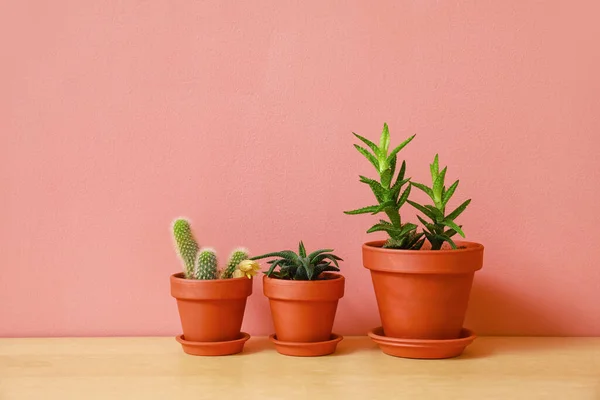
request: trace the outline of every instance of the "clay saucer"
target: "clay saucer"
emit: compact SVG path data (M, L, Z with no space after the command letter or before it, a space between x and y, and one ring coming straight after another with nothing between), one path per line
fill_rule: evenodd
M305 357L330 355L335 352L337 345L343 338L343 336L332 333L330 340L319 342L286 342L277 340L275 334L270 335L269 338L275 345L276 350L281 354L290 356Z
M427 340L396 338L383 336L383 327L378 327L369 331L368 335L379 347L386 354L398 357L422 359L441 359L455 357L460 355L468 345L472 343L476 336L470 329L463 328L459 338L446 340Z
M194 342L185 340L182 334L176 337L176 339L182 346L184 352L191 355L200 356L220 356L236 354L242 351L245 343L250 337L250 335L244 332L240 332L240 338L231 341L217 342Z

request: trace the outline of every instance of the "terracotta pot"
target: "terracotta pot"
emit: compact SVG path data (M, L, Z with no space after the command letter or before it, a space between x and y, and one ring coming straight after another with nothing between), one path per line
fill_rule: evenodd
M183 339L189 342L222 342L240 339L241 335L241 329L247 298L252 292L252 279L242 278L210 280L197 280L185 279L181 273L170 276L171 290L171 295L176 298L183 331Z
M332 329L339 299L343 297L345 280L342 275L331 273L324 273L325 279L313 281L305 281L285 280L270 278L265 275L263 279L264 294L268 297L275 329L275 333L277 340L285 342L325 342L331 339Z
M415 339L454 339L460 337L470 295L474 272L482 268L484 247L480 244L469 242L456 242L458 247L465 245L466 249L446 250L399 250L382 248L384 241L376 241L363 244L363 266L370 269L384 334L388 337Z

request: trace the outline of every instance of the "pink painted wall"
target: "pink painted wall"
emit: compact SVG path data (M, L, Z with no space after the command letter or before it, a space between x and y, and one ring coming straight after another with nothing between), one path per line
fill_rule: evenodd
M599 3L593 0L570 3L562 1L332 1L274 2L111 1L2 2L0 10L0 336L143 335L175 335L180 329L174 300L169 295L168 276L180 268L167 230L172 217L185 214L192 219L202 244L215 246L223 255L241 243L256 253L291 247L302 238L309 248L332 246L346 259L347 294L341 303L335 329L342 334L361 334L379 322L369 276L360 261L360 243L373 236L364 233L374 218L345 216L343 210L370 204L372 195L357 179L358 174L372 174L370 167L352 148L351 130L376 139L385 120L390 126L394 144L416 132L418 138L403 152L413 178L425 181L430 158L438 151L452 178L462 179L456 199L474 198L462 220L469 239L486 245L485 267L477 274L467 324L482 334L600 335L600 215L597 211L600 192L600 90ZM244 330L265 335L272 329L266 300L258 280L248 306ZM414 218L414 211L405 209L406 218Z

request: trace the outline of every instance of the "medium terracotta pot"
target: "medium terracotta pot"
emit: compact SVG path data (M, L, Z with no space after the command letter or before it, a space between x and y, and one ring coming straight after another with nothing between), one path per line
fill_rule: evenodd
M481 244L469 242L456 242L457 246L467 248L452 250L402 250L381 248L385 241L374 241L363 244L363 266L370 269L384 334L388 337L415 339L454 339L460 337L466 312L475 270L482 269L484 248Z
M240 339L241 335L241 329L247 298L252 292L252 279L241 278L210 280L199 280L185 279L182 272L170 276L171 295L176 298L183 331L183 338L189 342L222 342Z
M339 299L344 295L345 278L341 275L332 273L324 273L325 279L310 281L285 280L270 278L265 275L263 279L263 287L264 293L269 299L270 306L277 340L285 342L325 342L331 339L332 329Z

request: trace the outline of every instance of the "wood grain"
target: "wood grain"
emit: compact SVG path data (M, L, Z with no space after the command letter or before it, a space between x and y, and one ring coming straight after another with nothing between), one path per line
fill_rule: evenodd
M478 338L460 358L435 361L401 359L383 355L367 337L348 337L341 342L336 355L318 358L295 358L282 356L275 352L267 338L251 338L243 354L228 357L208 358L185 355L173 338L102 338L0 339L0 400L28 399L241 399L497 399L600 399L600 338L573 338L489 337Z

